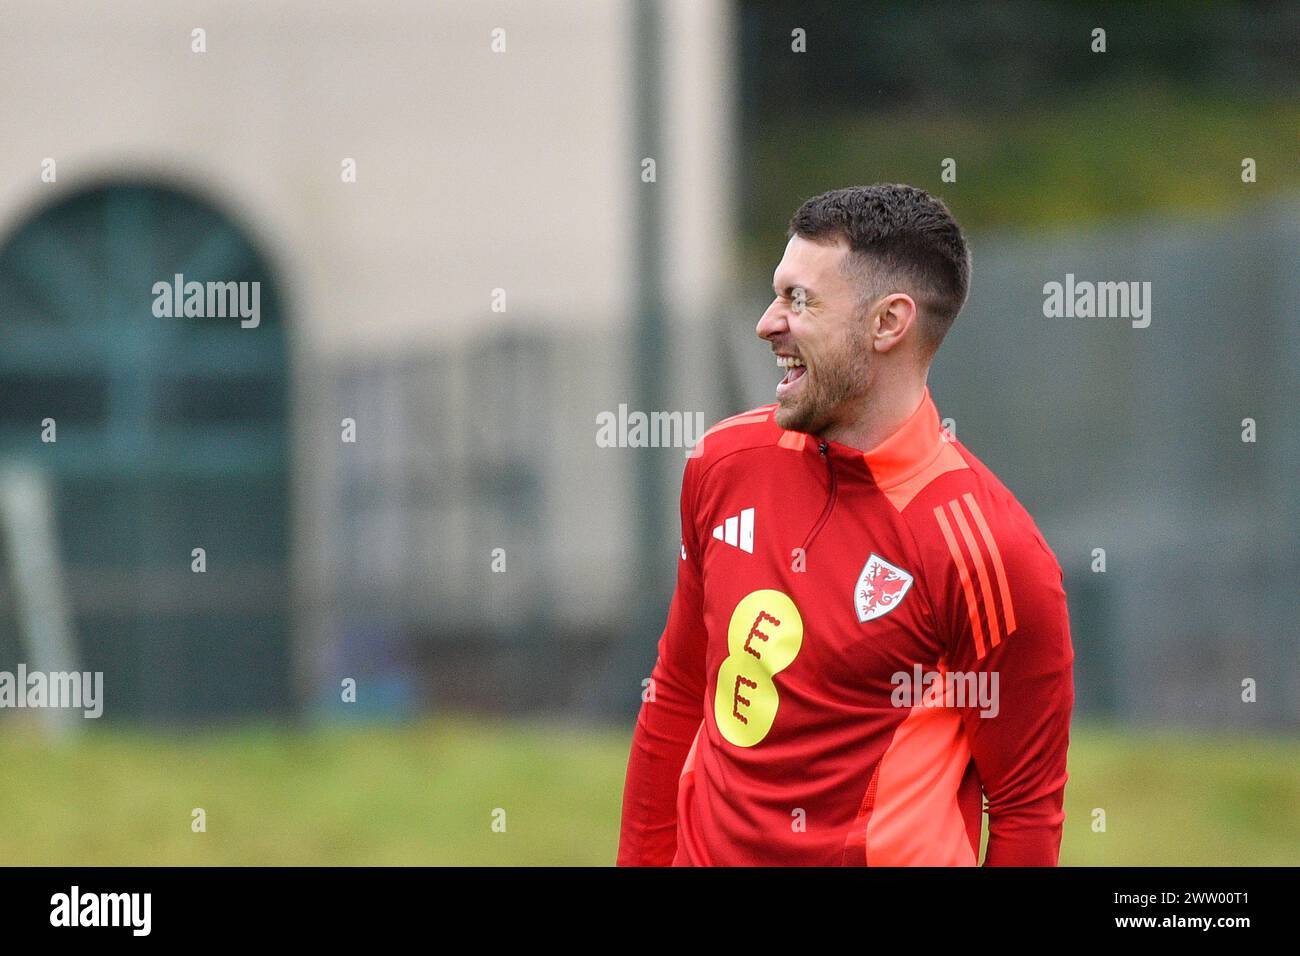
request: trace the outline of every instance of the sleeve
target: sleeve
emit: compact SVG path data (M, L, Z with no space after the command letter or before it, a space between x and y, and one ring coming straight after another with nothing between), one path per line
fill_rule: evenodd
M975 684L990 692L974 706L961 707L966 736L987 803L989 830L984 866L1057 866L1064 816L1063 808L1070 720L1073 704L1073 654L1062 571L1033 523L1005 523L994 533L972 495L935 512L951 558L948 592L948 669L975 676Z
M680 772L704 715L706 633L703 612L700 554L693 513L694 489L699 461L695 457L687 461L681 492L682 541L676 584L665 627L658 644L658 658L651 674L653 695L645 694L634 731L625 782L617 866L670 866L675 855L677 834L676 805Z

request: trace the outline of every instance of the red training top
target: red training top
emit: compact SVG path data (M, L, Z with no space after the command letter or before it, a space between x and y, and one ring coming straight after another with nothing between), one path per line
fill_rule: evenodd
M987 467L943 431L928 388L919 407L894 434L869 452L778 427L772 404L726 419L707 432L685 467L681 493L682 540L676 587L633 737L623 802L618 865L977 865L983 797L987 797L990 830L984 865L1056 865L1061 837L1069 723L1073 703L1072 652L1062 571L1031 517Z

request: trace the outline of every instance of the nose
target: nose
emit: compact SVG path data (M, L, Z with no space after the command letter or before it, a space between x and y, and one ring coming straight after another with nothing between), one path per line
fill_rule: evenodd
M756 327L757 336L765 340L769 340L774 336L788 331L788 323L780 299L776 298L762 315Z

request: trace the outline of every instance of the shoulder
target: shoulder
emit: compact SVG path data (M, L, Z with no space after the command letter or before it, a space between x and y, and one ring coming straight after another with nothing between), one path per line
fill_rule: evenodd
M953 654L969 654L974 661L982 660L1015 635L1014 646L1034 645L1057 661L1069 658L1068 614L1062 569L1032 517L1002 481L966 448L953 440L953 448L967 466L944 473L924 489L906 510L904 515L923 558L926 591L930 595Z
M953 442L970 466L967 482L971 487L962 496L963 502L973 509L978 508L991 531L1016 549L1011 558L1024 560L1060 575L1059 562L1030 513L995 473L964 446Z
M776 404L769 404L747 410L720 420L705 431L692 450L687 463L687 472L701 476L719 463L740 452L770 447L778 444L785 433L774 420Z
M1058 560L1030 513L992 470L954 438L951 442L954 463L960 460L962 466L941 473L911 500L903 514L930 567L959 587L971 587L977 595L985 581L993 592L1031 590L1063 594L1063 574Z

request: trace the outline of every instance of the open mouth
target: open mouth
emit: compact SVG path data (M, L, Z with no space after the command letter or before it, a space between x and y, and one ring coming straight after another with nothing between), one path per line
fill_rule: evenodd
M807 373L806 367L800 358L787 355L777 355L777 366L786 369L786 374L776 387L777 398L782 398L799 388Z

